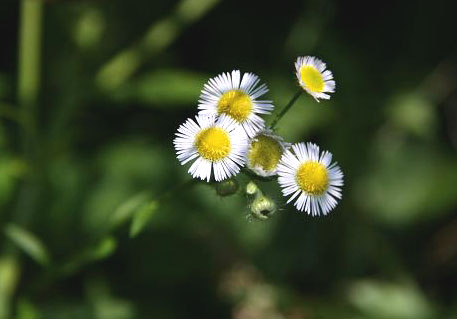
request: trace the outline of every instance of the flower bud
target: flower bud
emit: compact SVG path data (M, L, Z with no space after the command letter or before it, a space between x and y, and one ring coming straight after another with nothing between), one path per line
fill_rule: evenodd
M275 202L270 198L265 196L260 196L255 199L252 202L250 206L250 211L252 216L260 220L265 220L270 218L276 211L277 210Z
M228 196L235 194L238 191L239 187L238 181L236 179L232 178L220 182L216 184L216 194L223 197Z
M246 186L246 187L245 191L247 196L251 197L255 196L260 190L258 186L252 181L250 181Z

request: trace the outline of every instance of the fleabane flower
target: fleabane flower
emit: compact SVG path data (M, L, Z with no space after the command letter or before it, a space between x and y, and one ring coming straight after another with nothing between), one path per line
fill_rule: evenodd
M258 175L264 177L274 176L277 172L277 167L284 152L288 148L289 144L284 142L284 141L281 137L276 135L270 129L264 129L249 141L249 146L246 155L246 164L249 169Z
M244 164L244 159L247 146L247 137L244 131L234 120L224 117L218 119L214 116L198 115L195 120L189 119L179 127L173 142L174 144L178 159L183 165L190 161L194 161L188 171L195 178L209 181L212 175L217 182L223 180L238 173Z
M234 70L231 74L227 73L223 73L209 80L204 86L199 99L199 114L211 115L215 115L219 116L224 115L229 117L242 126L249 137L253 137L259 130L263 129L265 122L258 114L270 114L274 107L271 101L256 100L269 91L265 84L259 85L259 77L251 73L244 73L242 77L239 70Z
M343 185L343 174L337 163L331 163L332 159L332 154L327 151L320 153L318 146L312 143L300 143L292 145L292 150L287 150L282 157L278 169L278 181L282 189L282 193L286 197L290 196L287 202L288 203L295 199L294 205L298 210L303 211L313 216L326 215L337 206L338 200L342 198L341 189Z
M330 70L326 70L326 64L318 58L309 56L299 57L295 63L296 75L299 83L302 88L319 102L319 99L330 99L330 95L325 93L333 93L335 90L335 83L332 72Z

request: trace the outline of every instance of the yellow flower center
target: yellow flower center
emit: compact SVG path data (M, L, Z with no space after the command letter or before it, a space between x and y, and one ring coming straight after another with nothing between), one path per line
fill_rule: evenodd
M266 171L274 170L277 166L281 158L282 154L282 149L278 141L273 138L269 136L264 135L260 135L255 138L251 144L248 155L251 166L257 167L259 166Z
M318 93L323 92L325 83L322 74L313 66L307 65L302 67L300 71L302 80L306 87L312 92Z
M324 165L318 162L313 161L309 161L300 165L296 177L297 181L299 185L302 190L309 194L316 195L322 195L327 188L329 182L327 169Z
M234 119L238 122L242 122L246 120L251 113L252 108L253 104L250 97L245 93L239 90L232 90L225 93L220 97L217 108L218 110L218 115L223 113L228 115Z
M220 128L216 127L212 127L203 130L196 135L195 141L195 145L200 156L211 161L218 161L226 157L230 152L231 148L231 144L229 136L227 132Z

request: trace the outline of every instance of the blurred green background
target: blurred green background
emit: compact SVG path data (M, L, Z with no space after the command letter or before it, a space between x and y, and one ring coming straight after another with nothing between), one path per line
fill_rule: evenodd
M206 0L91 0L1 0L0 13L0 318L35 319L213 318L268 319L457 318L457 26L455 1L414 1L350 2L323 0L270 2ZM315 55L326 61L336 77L337 89L331 100L318 103L304 95L280 123L278 131L289 142L312 141L331 151L345 173L344 197L335 211L325 218L312 218L285 205L276 183L263 183L266 192L277 201L282 210L267 220L248 222L246 200L242 194L221 198L210 185L199 184L170 193L160 204L155 199L189 178L175 157L171 139L180 123L195 114L199 93L207 78L236 68L258 74L271 89L267 97L278 107L285 105L297 89L293 64L298 55Z

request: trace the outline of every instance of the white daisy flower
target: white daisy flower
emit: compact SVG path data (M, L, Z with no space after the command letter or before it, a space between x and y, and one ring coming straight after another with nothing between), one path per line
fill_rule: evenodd
M205 84L200 96L199 103L200 114L211 115L222 115L230 117L242 126L249 137L253 137L260 130L265 126L265 121L257 114L270 114L274 107L271 101L258 100L256 99L268 92L268 87L264 84L258 86L259 81L259 77L251 73L244 73L242 77L239 70L234 70L231 74L227 73L223 73L211 79Z
M284 152L290 145L283 140L281 136L275 135L270 129L264 129L251 139L249 143L248 151L246 154L246 163L248 168L259 176L266 177L277 175L277 167Z
M296 198L294 205L298 210L307 212L313 216L326 215L337 206L338 200L342 198L341 189L343 185L343 174L336 162L331 165L332 154L327 151L320 153L318 146L312 143L300 143L292 145L292 150L287 150L282 157L278 169L278 181L281 187L284 196L293 195L287 200L287 204Z
M326 64L318 58L309 56L299 57L295 63L296 73L297 78L300 85L304 90L315 98L319 103L319 99L329 99L330 95L325 93L333 93L335 90L335 83L332 72L330 70L326 70Z
M173 142L174 144L178 159L183 165L190 161L195 160L188 171L194 178L206 179L209 183L212 174L217 182L225 179L238 173L244 164L245 153L247 149L247 138L244 131L235 121L225 117L217 120L215 116L197 115L196 122L192 119L189 119L179 127Z

